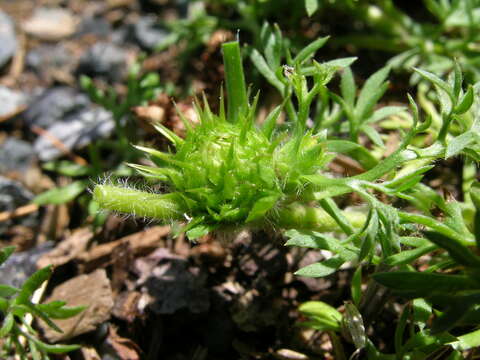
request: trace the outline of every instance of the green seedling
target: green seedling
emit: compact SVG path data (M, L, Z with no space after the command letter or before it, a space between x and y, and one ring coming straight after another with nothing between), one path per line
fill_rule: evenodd
M2 358L15 354L21 359L46 360L50 359L48 354L63 354L78 349L78 345L47 344L39 339L38 333L27 319L29 315L42 321L54 330L60 332L62 331L51 319L63 319L72 317L83 311L85 307L66 307L65 302L55 301L45 304L32 303L32 297L35 291L41 287L44 282L48 280L52 272L51 266L39 270L29 277L19 289L15 287L0 283L0 310L3 320L0 330L0 337L3 341L2 352ZM0 264L4 263L15 250L12 246L0 249Z

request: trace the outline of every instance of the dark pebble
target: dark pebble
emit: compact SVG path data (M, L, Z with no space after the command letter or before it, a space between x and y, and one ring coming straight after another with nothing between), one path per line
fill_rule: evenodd
M114 44L106 42L99 42L90 47L82 56L76 71L77 75L83 74L93 77L99 77L112 82L121 80L126 71L127 52L122 48Z
M12 137L8 137L0 146L0 173L4 174L13 171L20 171L22 172L26 170L31 166L35 159L35 153L33 148L31 144L25 141L21 140Z

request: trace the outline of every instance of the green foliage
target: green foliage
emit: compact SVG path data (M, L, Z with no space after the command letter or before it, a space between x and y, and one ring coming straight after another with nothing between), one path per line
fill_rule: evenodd
M347 302L343 314L325 303L308 303L299 309L308 319L305 325L340 335L354 344L358 351L373 359L424 359L448 348L454 348L453 358L478 342L477 320L480 316L479 258L475 247L480 227L478 183L464 182L465 202L446 200L422 181L438 160L461 155L474 162L479 160L477 120L479 116L478 86L464 79L459 64L454 64L453 70L445 79L425 70L415 68L415 72L435 90L419 95L423 112L409 94L404 97L410 106L379 107L378 103L388 88L389 66L382 68L369 77L359 91L350 66L354 59L348 58L319 63L312 59L329 38L319 38L293 55L278 27L264 25L261 31L262 50L248 49L251 62L281 96L281 103L271 111L260 126L254 120L259 95L250 100L247 95L237 42L225 44L223 48L229 101L227 113L221 97L219 114L214 114L206 101L201 105L196 101L197 125L183 118L187 133L184 139L160 124L156 127L175 147L175 152L164 152L148 147L136 147L150 157L151 165L129 164L152 183L164 185L168 192L158 193L106 184L95 186L94 199L104 208L167 221L185 221L184 229L191 240L216 230L227 231L242 228L286 228L287 245L328 251L332 256L298 270L296 276L327 277L346 264L359 266L352 279L352 302ZM382 287L408 301L396 326L394 345L396 354L382 354L368 337L364 326L387 300L372 301ZM406 122L397 147L386 156L382 136L382 121L402 115ZM326 166L339 154L357 161L366 170L357 175L333 178ZM365 203L361 208L341 209L335 198L353 193ZM341 70L338 95L327 87L334 75ZM421 272L415 268L416 262L427 254L432 258ZM363 279L369 279L366 291L362 286ZM441 219L434 215L434 210L443 214ZM285 122L278 121L284 110ZM430 141L422 141L426 133ZM373 144L365 145L365 137Z
M60 354L69 352L80 348L76 345L51 345L39 340L37 332L26 318L28 314L44 322L55 331L62 332L51 319L65 319L76 315L83 311L85 307L65 307L65 302L57 301L51 302L47 304L37 304L32 302L31 299L34 293L50 276L53 269L49 266L39 270L29 277L19 289L8 285L0 284L0 311L3 318L3 322L0 328L0 337L3 341L2 358L14 354L18 355L20 359L49 360L48 354ZM5 262L14 251L15 247L11 246L0 250L0 265Z

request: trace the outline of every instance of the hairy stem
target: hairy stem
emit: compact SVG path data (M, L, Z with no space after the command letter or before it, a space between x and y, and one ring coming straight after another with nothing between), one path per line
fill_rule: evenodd
M167 221L183 219L183 215L187 210L184 202L180 196L176 193L166 194L160 194L150 193L143 191L107 185L98 185L94 187L93 195L93 199L103 208L124 213L134 214L136 216L151 218Z

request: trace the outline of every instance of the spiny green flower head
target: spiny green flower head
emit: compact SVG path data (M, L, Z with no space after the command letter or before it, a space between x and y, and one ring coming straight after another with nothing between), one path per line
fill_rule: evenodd
M206 104L203 110L197 106L197 112L200 122L195 127L186 120L187 134L184 140L159 124L157 128L174 143L176 149L175 153L167 153L144 147L136 147L149 154L150 158L157 166L131 165L151 180L166 184L170 192L170 196L177 204L168 206L172 211L167 214L163 211L145 213L141 206L159 206L155 200L168 199L159 194L146 193L131 189L124 189L131 192L132 196L128 201L129 205L121 205L123 199L114 197L106 198L110 185L98 185L94 192L95 198L105 207L124 212L131 212L142 216L178 219L190 219L188 229L198 228L201 223L201 230L209 231L221 227L239 226L243 224L262 225L266 222L275 222L275 209L283 204L291 202L301 193L303 186L300 176L316 174L324 165L328 157L324 155L322 139L309 133L299 136L292 136L286 133L269 137L264 128L260 129L253 124L254 107L236 123L229 123L224 114L214 115ZM136 207L133 203L139 203Z
M199 123L195 125L182 117L187 129L186 138L182 139L162 125L157 125L157 129L173 143L176 151L168 153L145 147L136 147L148 154L155 166L131 165L151 181L166 184L170 194L155 194L127 188L116 188L110 185L98 185L94 191L94 198L103 207L122 212L165 220L187 220L186 231L190 238L201 236L213 230L246 226L262 226L275 223L277 212L280 208L296 200L304 188L301 176L316 174L331 157L324 154L323 138L295 128L290 132L274 134L275 123L281 111L279 106L269 115L261 128L257 127L254 122L257 95L252 104L239 107L237 113L229 118L225 113L222 98L219 115L213 114L205 100L203 106L195 105Z

